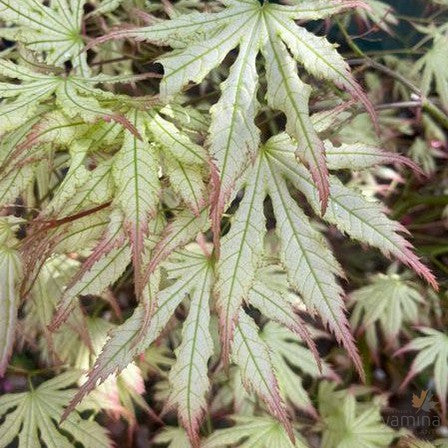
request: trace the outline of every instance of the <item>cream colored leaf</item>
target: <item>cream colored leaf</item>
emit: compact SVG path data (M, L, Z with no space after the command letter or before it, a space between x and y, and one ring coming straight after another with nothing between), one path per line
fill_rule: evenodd
M190 293L191 299L190 309L182 331L182 341L176 352L176 362L170 371L169 378L171 389L167 404L167 407L175 406L178 410L178 415L194 446L199 443L199 428L206 406L206 395L210 387L210 382L208 376L208 362L213 352L213 342L209 327L210 317L210 309L209 304L211 296L211 287L212 283L211 266L202 273L203 278L199 278L197 287Z
M4 375L8 364L9 358L12 352L15 336L19 303L19 294L18 287L21 273L19 257L16 251L4 246L0 246L0 378Z

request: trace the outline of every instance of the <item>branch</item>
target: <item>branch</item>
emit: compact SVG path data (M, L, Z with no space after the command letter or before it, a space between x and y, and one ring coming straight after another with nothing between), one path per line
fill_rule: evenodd
M423 95L421 89L399 73L378 62L374 61L369 58L363 59L354 59L347 61L350 65L366 65L384 73L400 82L415 94L418 98L421 104L422 109L432 116L437 122L445 128L448 129L448 116L429 99Z

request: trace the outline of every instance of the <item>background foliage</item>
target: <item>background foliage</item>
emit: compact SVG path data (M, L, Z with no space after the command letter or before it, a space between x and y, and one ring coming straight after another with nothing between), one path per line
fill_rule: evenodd
M0 447L217 447L448 447L447 237L448 7L447 1L355 1L161 0L0 0L0 77Z

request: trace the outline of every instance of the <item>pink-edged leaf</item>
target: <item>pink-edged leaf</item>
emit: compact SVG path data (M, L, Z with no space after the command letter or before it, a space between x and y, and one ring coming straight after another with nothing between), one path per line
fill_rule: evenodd
M330 188L329 205L323 218L353 238L378 248L388 257L395 257L404 264L410 267L436 290L438 290L438 283L429 268L423 264L413 251L413 245L400 234L410 234L403 225L388 218L380 205L365 198L359 193L345 186L334 176L330 176ZM272 141L269 147L269 156L273 162L297 188L304 194L316 213L320 214L319 195L313 181L304 166L293 163L293 157L280 143L282 139L278 142Z
M160 280L159 275L153 274L147 286L147 294L151 296L158 295L155 300L158 304L148 324L148 328L142 333L142 327L145 316L145 308L143 304L139 305L129 319L111 332L108 340L104 346L93 367L88 374L88 377L68 406L62 418L65 419L82 399L100 383L104 381L112 374L122 371L136 356L144 351L160 334L185 296L197 287L201 287L200 281L203 277L204 272L208 269L208 260L201 256L187 252L184 252L178 256L176 267L177 280L168 287L158 292ZM139 343L135 343L137 337Z
M306 343L313 355L320 370L322 369L322 362L315 343L302 318L298 315L293 303L287 299L284 295L270 288L265 284L258 280L253 286L249 292L249 303L258 309L266 317L288 328Z
M5 373L11 353L13 348L16 330L19 301L18 284L20 280L21 272L20 263L18 255L14 250L0 246L0 377L2 377Z
M240 368L244 385L247 389L256 393L266 404L271 414L277 418L283 425L293 443L295 439L292 427L286 412L285 406L281 398L278 384L267 346L263 340L259 336L258 328L255 323L245 312L241 310L238 316L238 321L235 328L235 334L232 349L232 356L233 360Z
M270 14L271 27L277 31L281 39L285 42L292 54L295 60L304 66L307 71L319 79L327 79L342 87L362 102L366 109L370 115L375 126L378 132L378 121L377 114L372 103L361 87L352 76L348 65L343 58L337 51L334 45L329 42L326 38L317 36L307 30L303 27L298 27L291 16L287 12L283 13L277 10L275 14Z
M315 131L310 117L308 104L311 91L311 87L303 83L298 76L296 64L283 43L279 41L275 32L275 22L268 22L270 31L265 45L262 50L263 55L266 60L267 70L266 76L268 85L267 96L268 103L274 108L280 110L285 113L287 119L286 126L286 132L298 143L296 154L309 169L320 196L322 210L324 214L327 204L329 192L328 170L325 155L324 145Z
M155 146L139 139L134 135L125 131L124 140L121 149L117 155L112 168L113 176L117 190L114 203L121 209L124 216L124 228L129 237L132 249L132 258L133 262L136 292L140 294L143 289L142 276L142 260L144 248L144 240L148 232L148 223L157 211L161 187L158 175L159 165L159 158ZM145 134L145 116L136 110L129 113L128 119L143 137Z
M57 309L49 326L50 331L55 331L65 322L76 304L76 298L80 295L99 295L122 274L129 263L130 251L123 233L123 229L119 222L114 222L109 227L91 254L68 284L57 307Z
M414 162L410 159L402 155L360 143L350 144L343 144L337 147L332 145L328 140L325 145L327 161L329 169L334 170L344 169L361 170L379 165L390 164L399 164L407 167L421 176L426 176L423 170Z
M290 195L286 183L275 165L267 162L268 192L271 198L277 223L276 232L280 240L280 257L287 274L288 281L293 288L300 293L308 309L312 312L317 312L319 316L335 336L338 341L345 346L361 378L365 378L361 360L356 347L345 312L344 293L336 278L344 275L342 270L321 234L313 228L309 220Z
M152 274L163 261L167 259L172 252L184 246L196 238L198 234L206 230L208 226L208 218L209 208L205 206L198 215L188 210L184 210L177 214L161 233L160 238L156 244L151 254L149 261L145 267L142 278L143 284L146 284Z
M265 220L263 205L266 197L263 159L259 158L249 176L245 188L244 196L237 211L234 215L229 232L222 238L220 256L217 267L218 277L214 288L214 292L217 299L216 304L219 316L221 341L222 345L222 355L224 362L228 362L230 347L232 341L236 318L243 302L247 300L248 292L255 279L256 271L261 261L263 250L263 239L265 232Z
M212 274L210 267L203 274L203 278L198 281L199 285L191 293L191 302L188 316L183 326L181 344L176 350L176 361L169 374L169 381L171 386L170 393L165 409L177 407L179 418L186 430L192 444L195 448L200 446L199 430L206 408L206 395L210 387L210 382L208 376L208 362L213 353L213 340L209 329L210 315L209 303L211 294Z

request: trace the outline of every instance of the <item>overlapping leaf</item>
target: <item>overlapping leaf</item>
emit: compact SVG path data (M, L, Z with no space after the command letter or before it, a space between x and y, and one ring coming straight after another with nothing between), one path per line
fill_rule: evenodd
M277 379L267 346L258 333L258 328L252 318L241 310L238 317L232 349L232 357L235 363L240 367L243 383L249 390L254 392L261 397L266 404L270 413L282 423L287 433L292 442L294 438L292 426L288 419L284 405L281 397Z
M50 448L71 448L77 446L82 446L86 448L108 448L114 446L106 431L95 420L85 420L76 412L72 413L64 423L58 426L58 420L63 412L65 406L73 395L76 390L67 388L75 383L79 377L80 372L67 372L41 384L36 388L29 391L15 394L6 394L0 397L0 414L6 417L0 428L0 445L4 447L8 446L18 437L18 448L36 447L44 445Z
M302 384L303 378L294 371L298 368L303 375L308 375L314 378L323 376L329 378L337 379L337 377L328 364L324 363L320 372L314 356L312 352L298 343L296 335L286 328L279 325L273 322L269 322L263 329L261 336L268 346L270 350L282 394L287 399L298 408L307 411L311 416L316 416L317 413L305 389Z
M134 129L124 117L99 102L105 98L114 99L114 94L93 87L97 84L105 82L126 82L134 78L130 76L109 77L105 76L91 77L84 77L76 75L64 76L52 73L49 67L44 66L44 73L33 70L24 65L17 64L3 57L0 61L0 74L6 78L18 80L21 84L16 84L12 82L0 82L0 95L7 100L1 103L0 112L1 123L0 134L13 130L35 116L39 105L55 95L57 103L68 117L80 117L88 123L93 123L99 119L112 120L120 123L136 133Z
M169 276L175 282L166 288L158 291L158 275L153 274L146 294L155 296L153 300L158 304L150 321L144 323L145 316L144 305L140 305L125 323L113 330L89 375L87 382L82 386L69 409L96 386L98 381L102 382L112 374L122 370L140 353L156 339L186 295L190 296L190 309L184 325L181 343L177 350L177 359L169 375L171 387L166 409L177 408L180 420L186 429L193 446L198 446L199 441L198 436L199 426L206 408L206 395L209 387L208 370L208 361L212 354L213 346L209 329L210 315L209 302L212 296L211 292L213 277L209 259L196 251L189 250L174 253L165 266ZM241 369L242 377L246 387L256 393L266 404L269 410L279 419L292 436L290 425L280 395L274 368L270 360L267 346L258 334L258 329L254 321L241 310L239 316L232 352L232 359ZM254 304L267 316L288 324L293 327L307 338L307 333L300 325L300 319L292 316L284 317L279 310L272 311L273 307L282 308L278 305L264 305L254 298ZM147 325L141 338L142 328Z
M302 439L297 432L294 444L289 438L284 429L274 419L267 417L248 417L236 416L232 419L235 420L235 425L230 428L218 430L205 441L202 448L223 448L232 444L239 443L239 448L268 448L272 447L285 448L306 448L307 444Z
M248 292L254 283L256 268L262 261L262 240L264 232L262 208L264 196L269 195L276 220L276 231L281 245L279 257L287 274L289 285L300 293L309 310L317 313L349 351L360 371L362 370L344 312L343 291L336 279L343 274L324 238L311 225L309 219L301 210L291 194L286 181L290 182L306 196L316 213L320 212L317 189L305 168L294 160L295 146L285 133L271 139L263 148L248 177L245 195L234 217L234 223L222 241L222 254L218 264L218 280L216 289L221 320L222 338L224 342L231 338L236 312L243 302L250 301ZM436 287L433 276L411 251L409 244L399 234L403 229L399 224L389 220L380 208L370 203L356 192L345 187L335 178L330 177L329 207L323 218L334 224L354 238L379 248L387 255L391 255L412 267ZM375 163L384 156L378 150L373 158L362 159L366 167L370 163ZM340 169L344 157L337 162Z
M21 80L22 84L4 84L3 89L10 96L19 95L19 99L5 105L8 118L4 131L24 123L16 132L7 136L2 153L3 171L7 173L0 186L4 193L3 203L14 200L33 179L32 171L39 158L50 157L52 153L45 144L56 141L63 150L68 148L71 157L69 169L56 191L53 199L42 213L47 218L56 216L70 225L70 216L89 214L88 210L106 206L109 202L122 215L113 214L113 229L105 229L99 244L83 268L83 272L90 271L89 289L75 290L73 294L99 294L107 279L112 283L124 270L129 261L125 254L126 234L130 243L136 276L136 288L140 295L143 288L141 280L142 271L141 262L144 251L143 240L147 236L149 220L155 216L158 209L162 187L159 177L161 172L168 175L175 190L195 214L200 214L206 203L202 170L206 157L205 151L177 128L154 110L135 110L125 103L131 99L124 97L118 103L112 93L91 87L98 82L124 80L130 77L93 77L88 80L76 77L65 78L51 74L45 75L3 59L1 66L5 76ZM37 241L41 248L31 245L34 260L38 260L36 252L44 257L50 255L61 238L67 238L67 225L47 235L44 241ZM123 143L112 162L107 161L91 173L87 168L90 156L100 148L114 148L119 141ZM43 108L38 108L35 95L36 82L45 87L45 100L56 94L56 102L63 110L49 112L34 118ZM93 284L92 268L98 261L103 280ZM22 106L15 108L23 95L33 107L24 114ZM123 116L102 104L106 101L123 109ZM117 249L121 255L119 266L115 266L110 257L117 259ZM11 114L10 105L19 112ZM109 265L109 275L102 269ZM90 127L83 126L84 122L91 123ZM96 122L103 117L107 122ZM100 259L108 254L109 259ZM28 89L34 93L28 96Z
M446 415L446 402L448 391L448 337L446 334L434 329L424 327L419 329L424 335L414 339L398 351L396 354L411 351L418 351L418 352L404 381L401 387L405 387L417 374L430 366L433 366L434 377L437 394L439 398L443 414Z
M384 446L389 446L396 437L396 435L392 429L384 424L379 405L370 403L363 408L356 400L355 396L344 390L336 391L334 384L324 382L320 385L319 392L319 410L323 420L324 430L322 442L322 448L342 448L356 446L367 448L380 448Z
M18 288L21 278L21 265L19 256L17 251L14 247L17 243L12 230L5 219L1 219L0 222L0 377L3 376L8 365L9 358L12 352L15 337L18 315L19 301Z
M90 71L86 59L86 55L82 53L84 44L82 36L82 21L86 0L52 0L48 5L39 0L25 0L18 2L14 0L0 0L0 18L8 23L12 23L14 27L0 29L0 35L4 36L11 40L21 41L29 50L45 54L45 63L56 66L63 66L64 62L71 61L75 69L82 75L89 75Z
M221 85L222 94L217 104L213 107L209 138L211 154L216 161L221 181L221 188L217 201L218 217L229 197L236 181L251 158L255 156L259 142L259 131L253 122L259 108L257 100L258 76L255 64L257 55L261 50L265 60L268 88L267 99L271 106L284 112L288 120L287 131L298 143L297 153L309 167L319 191L323 209L325 209L328 196L328 177L323 146L310 122L308 107L310 88L301 81L297 73L296 62L300 63L315 77L332 81L348 90L362 100L372 112L371 106L350 73L348 66L332 45L324 38L317 37L295 23L296 20L310 20L323 18L360 4L352 1L327 3L318 1L308 2L286 6L255 0L223 1L225 8L218 13L194 13L140 29L116 32L107 38L127 35L165 45L170 45L177 49L158 60L164 65L164 76L160 86L162 99L169 100L191 81L200 83L210 71L219 65L230 51L238 47L238 57L232 66L228 77Z
M121 371L132 361L135 356L143 351L156 339L167 324L177 307L188 293L194 297L195 290L200 297L205 284L210 282L209 277L209 262L205 257L193 252L183 252L178 255L173 255L172 264L168 267L170 276L174 281L172 285L158 292L157 276L152 276L152 281L148 288L147 295L155 294L158 305L144 333L144 338L138 338L144 319L144 307L142 303L135 311L133 315L123 324L112 331L110 338L105 345L86 381L72 403L77 403L83 396L94 388L98 381L103 381L112 374ZM199 401L195 401L195 409L186 406L192 420L188 420L188 413L183 414L184 420L190 422L190 428L193 428L201 412L202 398L196 397ZM187 393L195 393L190 382L190 389ZM183 389L186 384L180 383L176 386ZM195 348L195 344L187 346ZM202 341L194 340L196 344ZM184 363L182 357L179 362ZM186 364L187 369L191 364ZM206 321L200 324L205 325ZM68 408L73 409L73 405Z
M166 257L172 250L194 238L204 225L204 210L206 202L205 190L202 175L205 153L203 148L194 143L171 123L155 112L144 112L133 109L128 114L129 120L142 136L143 140L126 129L122 130L124 142L111 163L110 172L112 183L112 207L114 211L111 216L110 224L92 253L67 289L53 325L59 325L66 316L74 297L84 294L99 294L119 277L132 259L135 275L136 294L140 297L152 271L143 268L153 260L147 257L148 247L145 247L145 239L152 238L152 245L157 243L156 239L161 229L159 207L162 185L159 178L165 157L179 168L175 176L169 169L167 173L173 184L181 178L189 185L183 184L181 196L187 204L191 204L193 212L181 214L187 216L187 222L176 218L159 241L153 257ZM154 310L155 302L147 312L147 319ZM172 231L174 226L181 226L173 236ZM193 171L196 177L190 175Z
M0 62L1 83L0 206L21 208L28 221L21 242L11 232L3 240L0 226L0 307L3 320L0 331L0 374L5 370L14 340L19 300L26 297L23 340L44 345L40 359L50 364L54 358L91 371L78 392L60 390L75 380L51 381L27 393L0 398L0 413L6 414L0 433L0 445L10 445L17 433L19 446L108 446L109 442L93 420L85 423L73 409L86 394L96 389L82 409L100 401L98 382L107 395L103 408L116 411L126 401L132 417L132 401L142 403L143 382L133 360L150 346L168 325L181 302L187 312L182 331L174 330L169 340L177 349L164 382L156 385L157 397L166 401L165 410L175 409L184 430L170 430L157 439L175 446L199 446L200 427L207 408L210 387L209 363L212 358L214 374L221 365L214 347L215 309L219 316L223 362L233 361L232 378L214 401L255 415L266 410L275 418L254 416L210 437L204 446L305 446L288 419L288 404L317 415L302 387L300 373L311 376L335 376L326 363L315 363L318 353L300 313L316 314L346 347L362 376L362 366L345 316L344 293L338 281L344 275L327 242L299 202L305 197L315 214L362 243L367 243L410 267L436 288L436 281L403 237L404 227L390 220L381 208L328 173L332 170L362 170L379 164L404 163L417 172L418 168L401 156L358 143L336 146L318 136L324 125L310 117L308 104L312 91L301 72L336 83L372 108L332 43L307 31L301 22L324 18L361 4L356 1L286 0L281 3L255 0L222 0L203 7L205 2L148 3L148 11L166 14L171 21L142 15L155 23L148 27L114 32L111 36L131 36L174 49L160 59L165 71L160 85L162 102L173 101L162 108L157 97L130 98L95 86L142 79L124 74L138 61L119 46L127 67L104 69L119 76L90 75L80 33L84 0L22 0L0 0L0 17L6 24L0 35L23 44L4 53ZM322 392L319 407L325 424L323 446L373 446L391 441L394 435L382 425L377 406L360 411L354 398L336 393L330 388ZM359 291L354 320L371 326L379 320L390 340L397 335L402 313L414 321L420 297L406 289L382 286ZM99 317L84 319L77 297L103 295L132 265L138 306L124 324L116 326ZM433 363L439 397L446 397L447 360L444 334L428 331L426 336L414 341L403 350L421 350L407 378ZM218 81L226 70L217 70L225 59L234 60L209 115L202 113L211 104L202 98L199 105L180 106L181 92L190 82L199 83L212 71ZM285 131L260 147L260 130L255 123L260 110L258 88L265 80L267 105L285 115ZM444 103L444 78L434 62L444 60L436 50L416 66L424 72L423 93L429 94L433 78ZM93 11L88 15L96 25L107 26L98 15L107 12L107 19L114 23L120 15L108 14L121 4L121 0L92 0ZM393 301L377 300L376 295L394 289ZM98 352L108 329L112 329L96 361L87 346ZM216 246L208 243L210 210ZM325 407L325 400L344 404L339 412ZM26 275L19 291L21 255ZM59 432L54 422L63 413L66 420ZM183 251L177 249L197 238L198 245ZM133 91L153 91L146 85L131 85ZM220 218L231 199L236 199L225 219ZM119 388L121 381L136 385L127 392ZM366 13L382 25L376 10ZM104 54L98 55L94 65L102 67ZM208 12L188 14L193 6ZM118 317L121 310L107 293ZM368 1L381 9L382 2Z
M354 304L351 320L353 327L366 332L366 339L373 353L377 352L378 348L377 323L390 346L396 346L397 337L404 323L417 323L419 316L419 306L425 303L423 297L413 284L402 279L397 274L385 275L379 274L373 279L371 284L356 290L350 294L350 302Z

